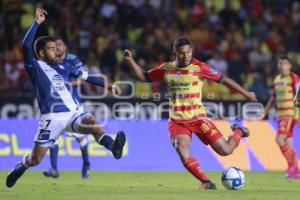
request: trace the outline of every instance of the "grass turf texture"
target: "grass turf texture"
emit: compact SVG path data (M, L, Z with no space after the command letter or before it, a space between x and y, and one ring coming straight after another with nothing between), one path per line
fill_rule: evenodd
M98 199L109 200L116 200L155 199L162 200L167 199L178 200L186 199L190 200L195 199L204 199L225 200L240 199L245 200L249 199L254 200L258 199L269 200L295 199L299 200L300 196L300 180L287 180L283 178L283 173L275 172L256 173L250 172L245 172L246 180L246 184L241 190L235 191L231 191L224 188L220 180L221 172L209 172L208 174L218 187L218 190L208 191L198 191L195 189L198 183L192 176L185 172L124 172L92 171L89 179L85 180L80 179L80 171L62 171L59 179L47 178L43 176L41 171L27 171L14 187L10 189L6 188L5 182L8 171L0 171L0 177L1 181L0 190L0 200L9 200L20 199L24 200L45 199L57 200L70 199L85 199L94 200Z

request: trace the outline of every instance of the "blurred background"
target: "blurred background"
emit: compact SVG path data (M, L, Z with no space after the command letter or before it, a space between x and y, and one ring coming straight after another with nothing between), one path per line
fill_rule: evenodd
M194 57L205 61L235 80L246 88L256 93L260 101L264 101L268 99L273 78L277 71L276 62L277 55L288 54L294 61L294 71L299 72L300 56L300 2L296 0L255 0L251 1L243 0L89 0L46 0L42 1L28 0L2 0L0 4L0 91L1 95L32 95L32 88L22 65L21 40L26 30L31 24L34 19L35 7L42 7L48 11L48 16L46 22L40 29L38 35L59 35L67 42L70 52L78 55L91 70L107 75L110 81L128 80L134 82L136 86L135 95L139 99L142 93L151 94L159 92L163 93L167 90L161 85L151 85L134 81L127 66L122 62L121 52L127 48L134 50L136 58L145 70L155 67L164 61L172 59L171 48L172 41L179 36L186 35L191 39L194 45ZM222 100L244 100L241 96L235 94L219 85L208 82L204 90L204 98ZM86 89L85 93L93 93L93 90ZM216 93L212 96L207 94L212 92ZM124 92L131 93L125 88Z
M293 61L293 70L300 74L300 0L126 0L45 0L41 1L29 0L1 0L0 6L0 133L0 158L11 166L30 149L37 124L37 120L30 120L37 115L34 104L33 89L22 62L21 41L26 31L34 20L35 8L40 6L49 12L45 23L40 26L37 37L43 35L61 36L66 42L70 52L78 55L91 72L105 74L110 82L127 81L133 83L134 88L127 84L122 85L123 95L134 96L127 100L116 100L111 97L98 101L88 110L100 118L110 118L109 130L114 131L119 127L137 135L129 135L128 159L114 165L110 157L103 160L100 169L172 169L177 170L182 168L169 143L167 132L167 108L163 112L155 107L136 107L138 103L149 102L159 106L168 101L164 97L167 91L163 83L142 83L134 80L122 58L122 50L131 49L140 65L146 70L156 67L162 62L172 60L172 43L177 37L185 35L194 43L194 57L208 63L249 90L255 92L259 101L265 104L271 93L272 80L277 73L276 57L286 53ZM256 134L248 142L242 143L239 152L230 159L224 160L208 150L202 145L196 152L204 152L206 156L200 155L208 161L203 167L207 169L219 170L238 161L242 169L265 170L263 169L281 170L286 167L283 158L273 158L269 156L280 152L274 141L277 123L264 121L249 125L253 130L264 134ZM218 84L207 81L204 86L203 98L211 107L223 105L227 116L235 116L239 119L243 119L243 115L236 114L245 102L243 97ZM80 154L72 148L72 142L63 137L61 144L62 156L75 155L80 163ZM102 92L96 88L85 84L81 91L87 95L94 95ZM219 121L216 126L222 127L222 131L231 132L227 122ZM143 159L145 154L148 160L135 167L132 161ZM74 169L74 165L70 164L68 159L65 159L64 169ZM126 102L116 111L112 110L116 102ZM108 156L103 150L94 152L93 156ZM162 158L152 157L155 148ZM150 149L144 148L147 142L155 146ZM271 141L268 147L258 141ZM158 133L163 138L159 142L155 139ZM13 119L17 117L29 119L22 121ZM120 119L138 120L129 123ZM46 167L48 161L44 161L41 168ZM150 120L164 118L161 122ZM138 152L134 151L135 147L140 147ZM146 138L146 143L138 143ZM294 140L300 142L298 135ZM95 101L87 99L86 101L94 103ZM8 168L3 164L0 168ZM158 131L153 133L153 127Z

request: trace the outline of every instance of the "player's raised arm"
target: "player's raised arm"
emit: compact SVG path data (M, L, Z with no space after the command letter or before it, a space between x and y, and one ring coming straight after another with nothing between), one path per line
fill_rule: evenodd
M200 66L201 68L200 77L206 79L218 82L223 84L229 88L233 90L238 92L247 98L248 100L253 101L257 101L257 99L255 93L247 91L241 86L233 80L225 76L224 76L218 71L214 69L208 65L204 63L201 63Z
M136 63L132 55L132 52L129 50L125 50L123 54L124 59L128 64L132 72L138 80L143 82L147 82L146 72Z
M244 96L249 100L251 101L255 101L255 102L257 101L256 94L254 92L250 92L246 90L241 86L233 80L227 77L223 77L223 79L222 83L226 86L231 89L233 89L233 90L238 92Z
M31 65L31 61L34 57L34 52L32 46L35 36L36 33L38 29L39 25L45 21L45 17L47 14L47 12L45 10L38 8L37 7L36 12L35 21L28 30L25 35L22 42L23 52L24 57L25 67L30 67Z

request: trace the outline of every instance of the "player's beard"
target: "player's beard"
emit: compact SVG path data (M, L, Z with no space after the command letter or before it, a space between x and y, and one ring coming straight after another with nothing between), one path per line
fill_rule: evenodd
M184 61L177 64L177 67L182 68L183 68L191 64L192 60L192 59L188 60L184 60Z
M58 63L57 56L55 59L49 58L47 55L44 60L47 62L45 63L54 64Z

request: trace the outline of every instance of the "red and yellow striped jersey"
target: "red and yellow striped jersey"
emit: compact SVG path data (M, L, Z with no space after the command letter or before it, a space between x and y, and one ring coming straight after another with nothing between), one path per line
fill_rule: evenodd
M208 65L194 58L191 63L187 67L180 68L176 66L175 62L169 62L161 64L160 66L151 70L147 72L148 78L152 81L158 81L165 80L168 86L169 96L169 111L170 119L174 121L183 123L188 122L194 121L201 117L205 116L205 109L202 103L202 90L204 79L207 79L215 81L222 81L222 74Z
M296 119L300 118L299 117L299 110L298 108L294 106L294 102L293 100L298 86L299 80L299 76L294 73L290 73L290 74L286 76L279 75L275 76L273 88L274 86L274 95L276 103L276 107L278 116L278 118L285 116L292 116Z

